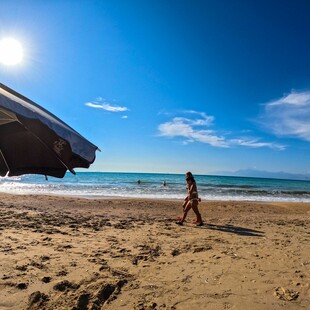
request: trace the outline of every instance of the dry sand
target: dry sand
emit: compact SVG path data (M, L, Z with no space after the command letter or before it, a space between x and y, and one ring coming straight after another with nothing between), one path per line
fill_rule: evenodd
M194 216L191 211L185 226L177 226L174 222L175 218L181 215L181 202L171 201L120 199L85 199L51 196L19 196L0 194L0 309L147 309L310 309L310 203L290 203L204 202L199 205L206 225L197 228L192 222Z

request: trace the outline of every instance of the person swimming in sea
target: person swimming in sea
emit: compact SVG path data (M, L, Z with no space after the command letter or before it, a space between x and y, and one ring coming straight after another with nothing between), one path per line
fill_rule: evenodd
M202 226L203 224L202 218L198 208L198 205L200 200L198 196L198 192L196 183L194 178L191 172L187 172L185 176L186 176L187 189L188 193L186 198L184 199L183 208L183 215L181 219L175 223L182 226L185 220L190 209L194 209L193 210L196 215L196 220L195 222L197 226Z

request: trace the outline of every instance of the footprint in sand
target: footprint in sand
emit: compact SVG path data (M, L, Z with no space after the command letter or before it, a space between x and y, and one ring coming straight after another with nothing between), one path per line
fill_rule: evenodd
M48 295L45 294L40 292L41 291L36 291L31 294L28 299L28 309L44 309L43 305L48 299Z
M60 282L55 285L54 285L53 289L58 291L62 291L62 292L67 290L68 289L78 289L79 287L79 285L68 281L69 280L65 280Z
M28 288L28 284L26 283L20 283L16 285L16 288L22 290L27 289Z
M44 283L50 283L52 279L52 278L48 276L45 276L40 280Z

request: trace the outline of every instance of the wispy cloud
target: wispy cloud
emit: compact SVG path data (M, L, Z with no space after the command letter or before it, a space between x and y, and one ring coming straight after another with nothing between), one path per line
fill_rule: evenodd
M100 101L102 101L102 98L98 98L97 101L92 102L88 102L84 104L89 107L98 109L102 109L106 111L113 112L124 112L129 110L128 108L123 106L113 105L108 102L105 101L101 103Z
M285 136L298 138L303 140L310 141L310 91L299 92L293 91L291 93L277 100L265 104L263 113L259 116L259 122L274 134L278 136Z
M281 150L285 150L287 146L280 144L268 142L260 142L260 139L258 138L239 138L237 139L230 139L229 142L230 145L243 146L253 148L258 148L267 147L272 149Z
M197 142L204 143L216 147L221 147L226 148L236 146L241 146L255 148L266 147L281 150L285 149L285 145L276 144L268 142L261 142L259 138L241 137L230 139L226 138L225 136L210 128L210 127L214 126L214 122L215 118L206 114L207 113L192 111L186 111L185 114L189 117L175 117L170 121L163 123L158 126L159 135L165 137L173 138L178 137L184 138L183 143L188 144L188 143Z

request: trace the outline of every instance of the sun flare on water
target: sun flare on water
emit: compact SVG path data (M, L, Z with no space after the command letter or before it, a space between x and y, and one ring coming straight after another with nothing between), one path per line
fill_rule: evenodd
M19 64L23 59L23 49L21 44L16 40L12 38L2 38L4 39L0 39L0 63L4 64L5 65L11 66Z

